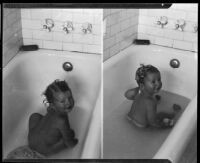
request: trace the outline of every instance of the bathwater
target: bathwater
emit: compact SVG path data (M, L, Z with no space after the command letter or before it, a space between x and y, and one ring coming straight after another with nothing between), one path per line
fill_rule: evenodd
M133 101L129 100L125 100L116 108L112 108L112 111L108 115L104 115L103 127L103 158L106 159L151 159L156 153L159 149L166 138L172 129L172 128L165 129L161 129L139 128L131 123L126 119L126 115L129 111L131 107ZM160 111L169 112L167 113L173 112L173 107L172 109L173 104L177 104L181 106L182 110L180 111L178 116L180 116L191 100L187 98L170 92L164 91L160 91L159 94L161 96L161 100L159 101L157 110Z

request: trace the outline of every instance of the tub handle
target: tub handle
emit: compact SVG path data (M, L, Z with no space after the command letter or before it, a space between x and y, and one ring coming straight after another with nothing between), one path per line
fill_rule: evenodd
M170 64L171 67L174 68L179 68L180 64L180 61L177 59L171 59Z
M72 71L73 67L73 66L70 62L67 62L63 63L63 69L66 71Z

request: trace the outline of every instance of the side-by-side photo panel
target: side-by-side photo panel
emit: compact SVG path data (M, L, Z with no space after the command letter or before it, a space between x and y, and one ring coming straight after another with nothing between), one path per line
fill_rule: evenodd
M102 34L101 30L102 26L102 9L60 8L29 8L25 6L25 8L14 8L4 7L3 12L3 110L2 118L3 124L3 159L89 159L87 158L97 159L101 158L101 105L100 101L101 80Z
M198 4L172 4L169 8L165 9L104 9L103 12L103 159L169 159L170 161L178 163L186 161L191 162L196 159L197 155L196 146L197 148L197 52L197 36Z

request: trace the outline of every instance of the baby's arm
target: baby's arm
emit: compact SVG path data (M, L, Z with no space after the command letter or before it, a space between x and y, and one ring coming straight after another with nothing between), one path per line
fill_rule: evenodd
M137 95L139 91L139 87L135 87L137 88L133 88L126 91L124 95L126 98L130 100L134 100L136 95Z
M145 103L147 110L147 117L148 123L150 126L160 128L161 126L156 120L156 116L157 110L156 108L157 106L155 101L148 99L145 101Z
M71 147L75 146L78 142L78 139L74 138L75 135L73 130L68 127L69 125L67 126L65 122L63 122L65 121L61 122L59 128L63 138L64 143L67 147Z

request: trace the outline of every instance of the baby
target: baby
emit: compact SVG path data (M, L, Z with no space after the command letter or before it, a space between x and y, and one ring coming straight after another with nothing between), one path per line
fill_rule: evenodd
M73 147L74 146L78 143L78 139L75 138L75 134L74 132L70 127L69 121L68 118L68 114L72 109L74 105L74 101L71 90L68 86L68 84L64 81L60 81L56 80L51 84L49 85L44 93L46 97L47 102L49 103L49 107L47 109L47 114L45 115L44 116L38 113L34 113L30 116L29 123L29 127L28 140L30 148L44 155L49 155L57 152L65 148Z
M70 127L68 117L68 113L73 109L74 105L74 101L71 90L66 82L64 81L55 80L52 84L49 85L44 93L46 97L46 102L50 103L47 109L47 114L44 116L38 113L34 113L29 117L29 122L28 145L23 146L19 147L8 154L7 159L25 159L46 158L46 156L56 153L63 149L73 147L78 143L78 139L75 138L75 133Z
M152 127L161 128L172 127L174 124L174 118L176 114L176 112L180 110L180 106L175 104L173 105L174 113L165 113L163 112L157 113L157 104L160 100L161 96L155 94L158 93L162 86L161 77L159 70L155 67L151 65L140 65L142 66L138 68L136 72L136 80L138 84L139 87L134 88L127 91L126 90L125 97L127 98L134 101L132 105L131 109L127 116L128 120L129 120L139 127L146 127L150 126Z

